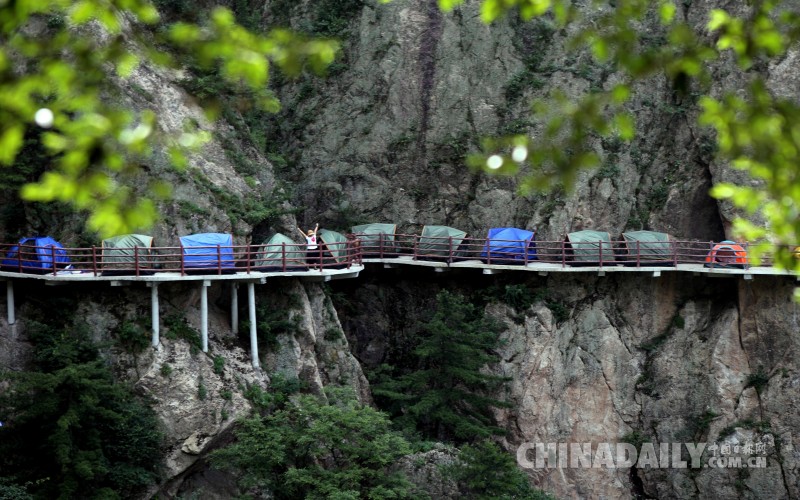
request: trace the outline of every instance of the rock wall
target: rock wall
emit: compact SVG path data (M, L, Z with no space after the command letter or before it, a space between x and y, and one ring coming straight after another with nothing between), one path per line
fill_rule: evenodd
M665 272L661 277L613 275L602 277L557 275L528 279L517 277L496 278L455 271L448 277L423 272L395 274L388 270L366 275L367 283L341 284L342 302L340 317L357 356L368 368L400 358L417 325L432 312L431 300L439 289L454 289L474 298L490 288L524 284L532 293L547 297L520 311L503 304L499 293L486 310L507 325L498 352L502 359L496 373L512 378L506 396L513 407L495 414L510 434L505 446L513 453L521 443L616 443L635 439L656 443L769 443L766 469L536 469L529 472L535 484L561 498L795 498L800 492L797 445L800 434L795 410L800 400L800 367L796 361L799 347L797 305L790 300L794 282L788 278L720 279Z
M276 174L295 186L294 205L306 207L302 220L347 229L355 222L396 221L403 231L415 231L425 223L449 224L478 234L490 227L509 225L539 229L543 238L555 239L569 230L597 227L618 235L622 230L658 229L688 239L723 239L736 212L728 205L721 205L707 195L709 187L722 180L744 179L743 175L713 160L714 144L709 130L698 127L694 88L686 95L678 93L663 75L637 84L630 108L636 119L637 138L629 144L613 140L595 140L594 148L602 158L602 167L580 174L572 190L557 188L551 193L520 195L516 179L492 178L464 167L464 155L479 148L481 137L515 133L537 136L542 125L532 120L529 103L557 89L573 99L594 89L610 88L620 79L609 67L596 63L588 53L566 49L566 39L581 27L559 30L547 17L524 23L512 15L489 26L480 21L478 0L469 0L448 14L438 10L436 0L396 0L386 5L367 2L351 16L342 55L329 79L281 83L276 89L287 108L266 130L291 166ZM275 19L299 29L307 28L314 17L308 6L287 8L285 2L267 1L265 22ZM724 58L712 67L718 78L707 91L718 96L724 89L741 87L745 80ZM794 92L790 75L794 58L788 58L766 73L779 92ZM680 14L701 32L714 2L683 4ZM657 21L651 23L653 41L659 37Z

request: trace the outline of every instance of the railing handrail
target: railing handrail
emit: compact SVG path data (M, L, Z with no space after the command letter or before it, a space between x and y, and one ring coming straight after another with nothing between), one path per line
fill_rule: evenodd
M357 234L344 241L327 243L320 241L313 253L309 253L306 243L280 243L253 245L221 245L146 247L136 245L128 249L99 247L58 247L54 245L0 244L0 256L5 270L32 271L56 274L68 267L70 272L84 272L96 275L110 271L129 271L137 275L155 272L178 272L182 275L198 269L207 269L216 274L232 271L250 273L268 260L283 271L307 265L307 258L313 256L317 261L312 265L321 271L329 268L349 267L370 255L386 259L410 254L413 259L441 259L449 264L478 259L496 266L509 263L528 265L538 262L559 262L563 266L579 263L596 263L602 267L624 264L639 267L655 265L702 264L711 268L734 266L749 270L753 264L750 254L754 245L749 242L727 243L692 240L643 241L601 240L594 242L571 242L565 239L532 241L528 239L510 239L392 234L367 235L371 239L363 240ZM767 245L761 259L770 263L777 251L790 252L799 245ZM721 246L736 246L727 258L734 262L724 262L722 253L713 253ZM587 249L597 249L593 257L585 256Z

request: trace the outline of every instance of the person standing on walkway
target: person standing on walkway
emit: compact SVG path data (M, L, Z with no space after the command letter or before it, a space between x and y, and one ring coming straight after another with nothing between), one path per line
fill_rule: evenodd
M309 229L306 234L300 227L296 227L306 240L306 261L309 266L313 268L315 264L321 264L320 252L317 237L317 232L319 228L319 224L316 224L315 229Z

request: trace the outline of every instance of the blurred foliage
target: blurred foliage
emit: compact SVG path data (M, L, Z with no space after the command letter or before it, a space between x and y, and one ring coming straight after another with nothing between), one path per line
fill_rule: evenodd
M188 153L202 146L208 135L195 124L186 123L183 130L165 133L157 115L148 110L135 114L100 96L111 77L124 81L141 65L164 68L177 66L165 49L189 55L198 67L217 72L227 83L249 89L255 106L274 113L280 105L272 94L265 91L272 64L288 76L295 76L307 69L320 73L332 62L339 47L335 41L310 39L279 28L264 34L253 34L237 23L232 12L219 6L200 24L177 22L157 31L152 39L137 38L126 25L155 25L160 20L158 11L149 0L28 0L5 3L0 8L0 35L4 41L0 54L0 165L13 165L30 130L39 127L46 129L40 140L48 155L48 166L38 181L24 184L20 195L28 201L62 201L89 212L88 227L105 237L151 226L158 216L154 201L169 195L170 186L155 179L141 193L130 186L142 186L141 174L156 147L168 150L175 168L186 168ZM213 108L208 107L209 117L214 118Z

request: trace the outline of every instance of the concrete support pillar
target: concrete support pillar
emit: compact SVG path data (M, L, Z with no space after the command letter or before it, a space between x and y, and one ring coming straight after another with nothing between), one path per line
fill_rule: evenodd
M238 283L233 283L231 293L231 330L234 335L238 334L238 325L239 321L238 314Z
M250 329L251 354L253 369L260 369L257 339L256 324L255 297L254 288L254 283L247 283L248 297L248 309Z
M159 301L158 292L158 283L154 282L148 283L151 288L151 314L152 336L151 343L153 347L157 347L159 343L160 327Z
M13 281L9 279L6 283L7 293L7 319L9 325L14 325L16 321L15 316L15 305L14 296Z
M207 289L210 284L209 280L201 282L201 342L202 350L204 353L208 352L208 304Z

